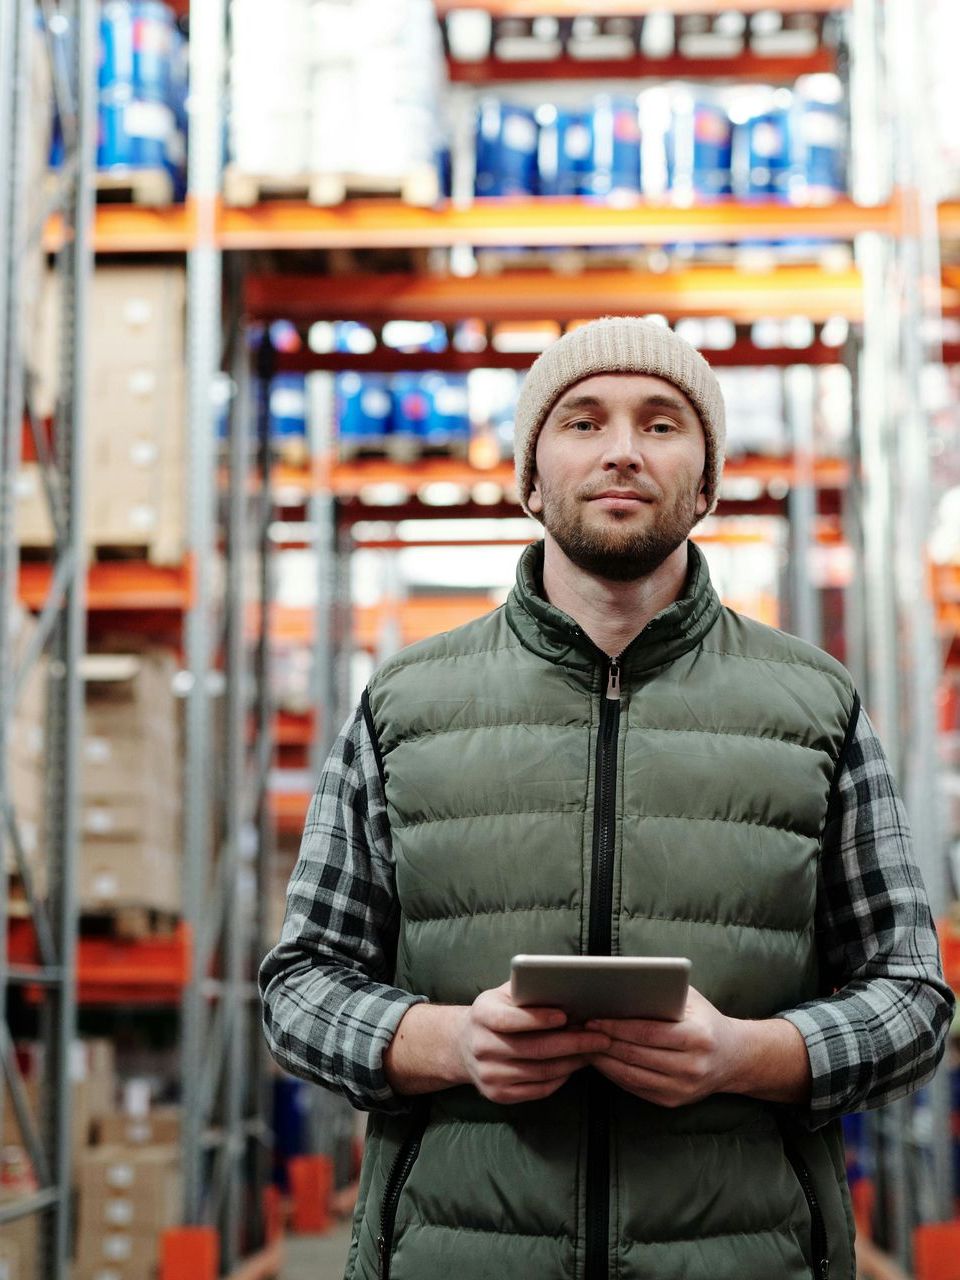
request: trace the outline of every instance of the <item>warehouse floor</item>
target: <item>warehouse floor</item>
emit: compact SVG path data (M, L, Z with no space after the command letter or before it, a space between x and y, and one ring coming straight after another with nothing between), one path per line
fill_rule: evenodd
M284 1265L279 1280L343 1280L344 1271L350 1238L350 1225L349 1221L336 1227L328 1236L288 1236L284 1243Z

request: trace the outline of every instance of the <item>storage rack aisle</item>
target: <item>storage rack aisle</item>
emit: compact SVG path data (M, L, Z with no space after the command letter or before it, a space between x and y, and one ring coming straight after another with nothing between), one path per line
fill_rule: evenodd
M251 380L245 325L292 319L302 332L299 351L259 344L255 372L261 385L298 371L392 376L527 367L532 352L511 350L508 329L625 310L735 322L734 345L710 352L715 364L820 367L846 361L860 387L857 441L864 457L810 456L795 437L793 456L732 459L724 511L789 518L794 562L801 567L815 546L835 548L842 524L869 575L846 586L850 602L888 639L909 607L922 533L908 521L927 515L923 474L894 474L896 364L910 354L905 390L916 389L922 352L904 350L918 302L911 294L902 332L890 327L876 298L919 276L917 227L930 220L929 187L915 175L864 175L855 197L818 205L633 199L621 207L571 196L458 199L424 207L388 198L317 205L297 198L232 205L221 200L220 150L226 5L196 6L191 27L192 110L188 198L182 205L99 205L90 235L100 262L140 255L187 256L189 553L171 564L94 562L85 578L90 615L136 625L184 652L186 927L166 943L166 969L147 971L143 997L167 1002L182 1015L185 1122L180 1133L185 1196L176 1220L198 1229L168 1240L167 1275L226 1274L264 1235L258 1217L268 1158L266 1069L251 980L269 928L258 911L273 893L271 819L294 838L302 827L308 784L266 791L274 739L283 757L313 775L349 700L350 612L358 646L372 653L454 624L486 606L476 598L395 601L351 611L347 576L354 547L390 556L413 543L397 527L408 518L516 516L509 465L496 459L489 432L470 441L470 457L337 458L333 439L313 439L308 464L271 466L267 397ZM861 133L880 132L880 103L910 44L872 3L812 0L778 6L818 36L812 50L775 67L744 47L707 66L681 50L672 63L631 61L621 74L779 78L835 67L835 46L821 43L825 22L856 35L855 97ZM902 773L919 781L912 801L922 814L935 813L923 776L930 752L929 711L939 660L931 651L931 618L909 626L909 686L890 659L878 667L850 608L847 613L849 661L892 725L908 724ZM884 1153L879 1222L894 1211L887 1244L906 1260L914 1221L949 1216L949 1143L941 1098L935 1124L937 1175L923 1184L923 1204L910 1203L905 1168L914 1157L911 1110L882 1121L877 1137ZM516 76L593 78L608 67L560 50L551 61L506 65L496 52L450 70L458 95ZM275 642L297 640L315 650L309 713L275 714L267 625ZM854 247L829 265L783 262L750 269L703 246L820 239ZM290 612L270 602L279 550L312 545L321 585L315 607ZM493 250L504 267L514 247L566 249L559 273L543 255L535 268L462 277L463 257ZM304 331L316 322L366 324L377 341L367 354L311 350ZM386 322L418 320L447 328L447 349L411 355L385 343ZM26 561L20 568L21 598L40 614L46 591L69 579L75 607L85 576ZM756 322L792 318L799 313L816 322L804 346L756 346ZM791 623L818 638L817 597L800 571L786 587ZM510 18L573 18L564 0L489 0L488 12ZM958 636L956 574L949 561L938 569L940 634ZM212 395L224 363L231 374L229 433L220 453ZM80 946L81 997L118 998ZM960 279L948 264L938 280L944 313L960 312ZM75 245L69 211L48 223L46 246ZM659 9L640 0L589 7L639 20ZM455 506L433 506L420 497L435 484L454 486ZM257 192L299 190L297 181L259 173ZM662 251L677 245L701 246L664 272ZM69 1173L50 1177L61 1223ZM957 206L944 205L939 220L948 237L960 224ZM584 247L603 247L613 265L593 270ZM674 12L700 15L721 5L675 1ZM369 504L376 485L394 487L392 506ZM902 455L908 457L926 423L914 416ZM65 1067L50 1074L52 1099L65 1097ZM226 284L228 342L221 334L221 272ZM934 877L942 839L926 830ZM851 325L852 341L836 346L837 317ZM941 711L945 727L956 724L956 693ZM127 981L145 952L139 943L128 952ZM380 182L416 198L396 174ZM459 324L474 337L461 345L449 340ZM653 248L655 257L627 252L638 241ZM740 0L742 15L766 7ZM6 356L4 393L13 387ZM312 199L330 198L307 182ZM888 512L902 516L896 536Z

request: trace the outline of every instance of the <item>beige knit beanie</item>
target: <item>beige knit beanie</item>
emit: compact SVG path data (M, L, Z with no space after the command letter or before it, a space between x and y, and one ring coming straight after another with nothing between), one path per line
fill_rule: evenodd
M715 509L724 457L726 430L723 398L716 375L702 355L671 330L655 322L633 317L605 317L577 328L556 341L537 358L523 382L516 406L514 447L518 491L523 509L532 515L527 504L533 481L536 445L540 429L559 397L571 386L593 375L612 373L647 374L663 378L684 392L696 409L704 430L706 443L705 488L709 512Z

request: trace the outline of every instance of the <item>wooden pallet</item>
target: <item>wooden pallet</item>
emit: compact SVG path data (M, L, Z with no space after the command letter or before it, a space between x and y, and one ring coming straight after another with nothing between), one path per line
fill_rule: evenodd
M480 274L497 275L516 270L549 270L558 275L579 275L586 271L602 269L632 269L646 271L651 268L651 251L645 248L614 247L601 251L596 251L573 247L521 249L511 251L496 249L480 249L475 252Z
M428 164L399 177L378 177L349 173L323 173L281 177L243 173L234 167L228 168L224 176L224 197L226 204L236 207L250 207L269 199L301 199L317 206L327 207L341 204L351 197L395 197L408 204L421 206L435 204L439 198L439 179L435 169Z
M97 203L125 203L147 206L167 206L173 203L174 195L173 177L167 170L160 168L152 169L117 169L98 171L95 176Z
M350 439L342 439L337 442L337 456L339 461L346 463L364 459L386 459L399 464L408 464L424 458L443 457L464 460L468 457L469 441L463 437L444 443L434 442L410 435L399 434L391 436Z
M180 922L180 916L167 911L144 906L121 905L109 909L81 910L79 928L84 937L101 937L127 941L138 941L150 938L173 937Z

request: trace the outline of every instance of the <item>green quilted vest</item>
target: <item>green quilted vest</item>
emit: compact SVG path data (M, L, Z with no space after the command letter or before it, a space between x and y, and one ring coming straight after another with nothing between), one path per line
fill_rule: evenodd
M820 994L813 930L819 849L833 777L856 696L846 671L825 653L721 607L701 554L692 544L687 590L630 644L614 667L575 624L541 598L542 547L525 551L508 604L479 621L401 652L375 675L366 703L379 744L395 852L400 921L395 982L438 1003L465 1003L506 980L514 953L686 955L695 987L729 1016L764 1019ZM494 1105L466 1086L419 1100L410 1114L371 1116L348 1274L352 1280L788 1280L851 1280L853 1229L837 1127L807 1133L784 1108L726 1094L680 1109L656 1108L582 1070L547 1101L514 1106Z

